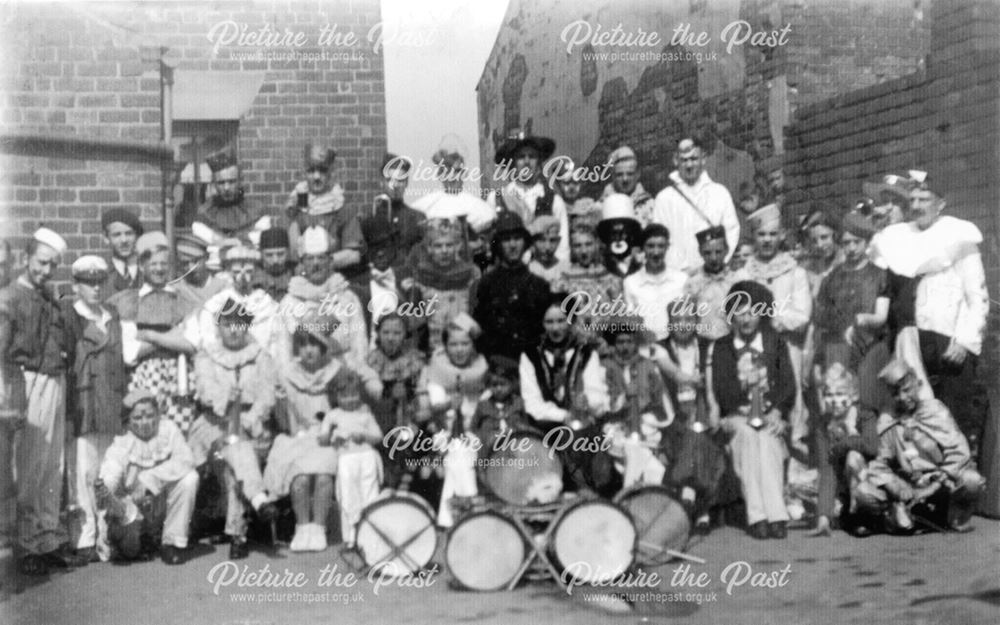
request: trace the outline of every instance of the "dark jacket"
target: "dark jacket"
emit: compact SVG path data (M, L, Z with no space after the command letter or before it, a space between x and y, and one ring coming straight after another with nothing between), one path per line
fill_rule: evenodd
M763 347L762 359L767 371L768 389L764 395L765 411L771 408L777 408L785 419L795 403L795 381L786 341L767 326L760 329ZM737 363L739 358L733 340L733 335L730 334L714 342L712 361L713 389L722 417L729 416L737 412L740 406L750 403L750 392L739 383Z
M479 350L488 357L497 354L517 360L522 352L538 344L542 329L542 318L550 297L549 285L544 279L531 273L523 262L511 267L499 265L487 271L472 291L472 314L483 330Z

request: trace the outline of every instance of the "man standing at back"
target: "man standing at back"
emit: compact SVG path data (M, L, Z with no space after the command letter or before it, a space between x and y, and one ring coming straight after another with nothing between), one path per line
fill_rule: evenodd
M121 208L113 208L102 212L101 223L105 241L111 250L110 265L107 279L101 290L103 299L107 299L119 291L140 288L142 280L138 266L136 247L137 238L143 234L143 229L137 216L129 211Z
M667 257L667 266L692 273L702 265L696 233L710 227L721 226L725 229L726 239L730 252L736 249L740 234L739 221L729 191L722 185L712 181L704 169L705 157L703 148L694 138L684 138L679 142L674 159L676 170L670 174L668 185L656 197L652 220L667 227L671 234L671 245Z
M25 271L17 280L0 291L0 373L1 407L13 400L25 408L11 413L11 419L4 419L2 439L9 442L16 430L22 428L16 450L18 541L22 555L19 568L25 575L45 575L52 566L63 568L87 563L83 559L70 552L65 542L67 538L59 519L62 485L62 468L65 434L65 381L67 350L64 322L55 298L47 289L47 284L54 275L62 254L66 251L66 242L52 230L39 227L27 247L28 264ZM10 466L9 458L0 458L0 471L7 472ZM14 502L3 501L0 506L8 510ZM3 482L10 482L10 475L3 475Z

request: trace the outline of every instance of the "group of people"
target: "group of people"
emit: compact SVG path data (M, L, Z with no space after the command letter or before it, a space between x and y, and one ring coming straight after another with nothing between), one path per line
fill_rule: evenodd
M563 489L604 496L645 484L664 485L677 495L698 531L708 531L722 507L743 509L746 531L755 538L783 538L801 500L815 499L816 535L838 526L859 536L881 530L908 532L922 524L964 531L984 483L975 463L983 422L968 400L984 338L988 300L976 226L942 213L946 203L922 171L865 185L870 201L849 207L817 207L795 228L786 228L779 197L759 207L759 191L738 204L705 171L705 149L691 137L679 141L668 185L654 196L641 187L637 154L625 145L610 156L611 180L598 199L581 196L582 169L567 165L548 181L541 174L556 145L548 138L517 134L498 147L496 160L509 166L512 179L485 200L462 190L464 158L448 148L433 155L444 188L408 205L404 199L412 162L387 154L382 170L384 184L371 207L350 206L334 176L334 150L307 145L302 179L279 209L256 209L242 193L239 163L230 152L212 156L210 195L191 229L172 242L124 209L106 210L101 223L111 258L83 255L71 262L72 295L57 299L48 285L68 248L57 232L40 227L27 245L25 270L0 290L0 490L4 540L16 544L22 573L158 554L168 565L183 561L194 513L222 516L233 560L248 556L248 521L271 522L288 500L295 520L291 551L327 549L329 513L336 502L342 541L351 546L362 510L388 488L410 489L432 502L441 528L452 525L463 501L483 495L476 467L504 433L567 430L597 444L564 452L565 475L543 498ZM205 510L194 509L210 482L218 494ZM406 441L432 439L431 462Z

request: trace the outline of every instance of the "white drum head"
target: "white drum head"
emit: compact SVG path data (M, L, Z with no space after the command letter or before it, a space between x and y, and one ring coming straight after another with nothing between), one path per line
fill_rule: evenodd
M637 536L636 530L628 514L613 504L603 501L596 500L577 503L566 510L557 522L553 544L554 554L563 568L566 577L589 583L607 582L625 573L633 563Z
M452 576L466 588L479 591L503 590L514 577L526 558L526 547L519 531L512 521L491 510L468 515L450 530L445 551L446 564Z
M398 576L416 573L430 562L436 550L437 538L433 515L428 505L422 499L410 494L405 495L397 494L375 501L364 509L356 530L356 544L367 566L379 568L385 575Z

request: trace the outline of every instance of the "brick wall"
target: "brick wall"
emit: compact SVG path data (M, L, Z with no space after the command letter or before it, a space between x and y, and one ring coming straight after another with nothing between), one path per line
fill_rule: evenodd
M2 132L153 143L160 138L159 77L156 63L143 63L138 44L127 34L81 16L42 5L11 5L11 19L2 27L6 61L0 65ZM71 262L77 253L99 251L104 248L98 219L102 209L120 205L140 213L146 221L156 222L159 212L161 174L158 167L134 163L6 154L0 157L0 233L20 249L40 223L62 234L74 250L66 259Z
M800 109L788 131L790 151L785 162L788 181L793 190L789 195L790 214L801 214L812 200L828 200L844 207L861 196L861 182L889 172L902 173L911 168L929 171L936 187L946 196L948 213L973 221L984 234L983 254L991 296L998 298L1000 279L1000 40L995 36L1000 29L1000 4L990 0L937 0L931 12L931 47L926 68L899 79L852 92ZM992 319L991 361L997 362L996 332L1000 319Z
M305 1L190 3L121 3L13 4L0 31L6 59L0 66L0 134L35 133L155 144L161 140L160 58L176 65L175 76L192 71L265 72L262 86L239 123L238 144L248 201L265 209L279 208L302 175L302 149L307 140L333 146L338 152L337 174L349 202L369 205L379 184L378 167L386 148L383 58L366 39L369 29L380 21L379 0L334 3ZM18 247L41 221L68 236L73 252L104 251L96 219L105 206L121 206L141 212L144 222L157 227L161 219L161 173L157 165L19 153L6 149L0 174L0 235L11 237ZM299 52L297 59L237 58L265 49L233 42L214 51L208 35L213 25L228 20L254 31L266 26L273 32L303 32L305 46L271 48L275 53ZM320 28L335 25L339 35L353 34L356 43L319 46Z
M557 152L594 166L604 162L611 150L625 142L639 154L644 184L653 192L663 184L671 168L672 151L681 135L696 132L716 141L708 172L736 194L739 183L755 177L758 163L782 149L782 129L796 108L834 95L905 75L919 68L929 47L930 33L922 13L914 8L913 0L838 0L816 3L781 0L742 0L738 2L618 3L596 0L570 3L553 0L540 6L518 0L512 1L478 87L481 162L491 164L495 148L513 127L528 128L557 140ZM656 51L717 53L713 61L664 60L657 62L586 60L580 47L569 53L559 35L565 25L579 18L608 29L620 23L625 31L656 31L667 44L676 25L689 22L691 32L707 32L713 40L704 48L665 45ZM728 52L720 40L721 31L734 20L746 20L757 32L791 26L787 44L776 48L737 46ZM608 45L597 52L627 51Z

